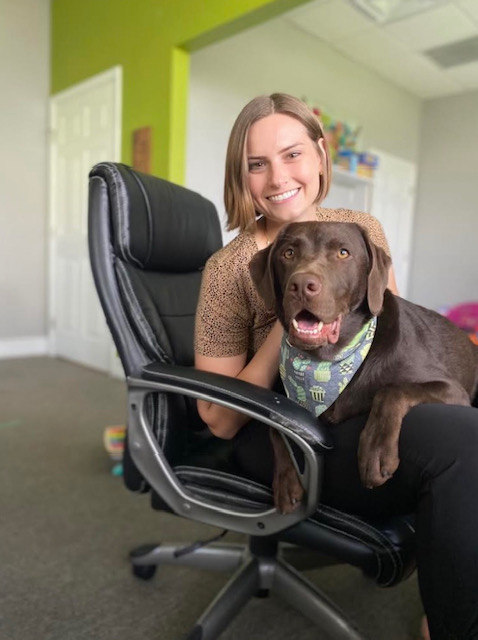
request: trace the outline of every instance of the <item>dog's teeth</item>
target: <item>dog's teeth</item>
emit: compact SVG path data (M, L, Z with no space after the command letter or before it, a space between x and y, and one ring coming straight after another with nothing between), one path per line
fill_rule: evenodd
M295 330L299 333L304 334L315 335L321 332L324 326L324 322L320 321L315 329L304 329L300 328L298 323L296 319L292 319L292 325Z

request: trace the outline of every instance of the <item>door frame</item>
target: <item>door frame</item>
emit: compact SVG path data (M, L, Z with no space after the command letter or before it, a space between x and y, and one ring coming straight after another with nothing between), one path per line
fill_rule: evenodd
M107 82L112 82L114 86L114 145L113 162L121 162L122 120L123 70L121 64L108 69L51 96L49 103L49 140L48 144L49 166L48 191L48 226L47 239L48 243L47 256L48 279L47 334L48 354L53 357L57 355L56 350L56 319L55 315L56 301L56 279L54 253L54 231L57 221L56 216L55 197L57 185L56 162L57 140L57 111L59 103L66 98L77 96ZM120 370L116 350L112 348L108 373L115 376L119 376Z

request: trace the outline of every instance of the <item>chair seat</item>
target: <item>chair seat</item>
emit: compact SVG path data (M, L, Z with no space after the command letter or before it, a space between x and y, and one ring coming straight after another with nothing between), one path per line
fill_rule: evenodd
M380 586L386 587L395 585L412 573L415 567L415 537L413 516L406 518L402 516L380 520L374 520L343 512L327 505L322 504L312 517L277 535L277 540L299 545L322 552L339 561L351 564L359 568ZM208 499L226 507L232 507L251 512L260 512L273 505L273 496L271 488L236 474L218 470L187 465L179 465L173 468L177 476L187 490L198 497ZM153 508L167 510L165 503L153 494L152 500Z

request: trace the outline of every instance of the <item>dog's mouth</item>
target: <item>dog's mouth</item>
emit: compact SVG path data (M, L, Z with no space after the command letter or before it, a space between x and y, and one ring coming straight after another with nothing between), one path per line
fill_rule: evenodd
M316 348L328 344L336 344L339 338L342 316L341 314L333 321L329 323L325 323L319 318L308 310L303 309L291 320L289 328L289 339L298 344L306 348Z

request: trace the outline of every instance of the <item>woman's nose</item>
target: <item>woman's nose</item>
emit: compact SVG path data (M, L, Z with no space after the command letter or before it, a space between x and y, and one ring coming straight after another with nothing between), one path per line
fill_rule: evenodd
M284 166L280 164L273 164L270 166L269 177L270 186L277 187L284 185L287 181L288 177L286 172Z

